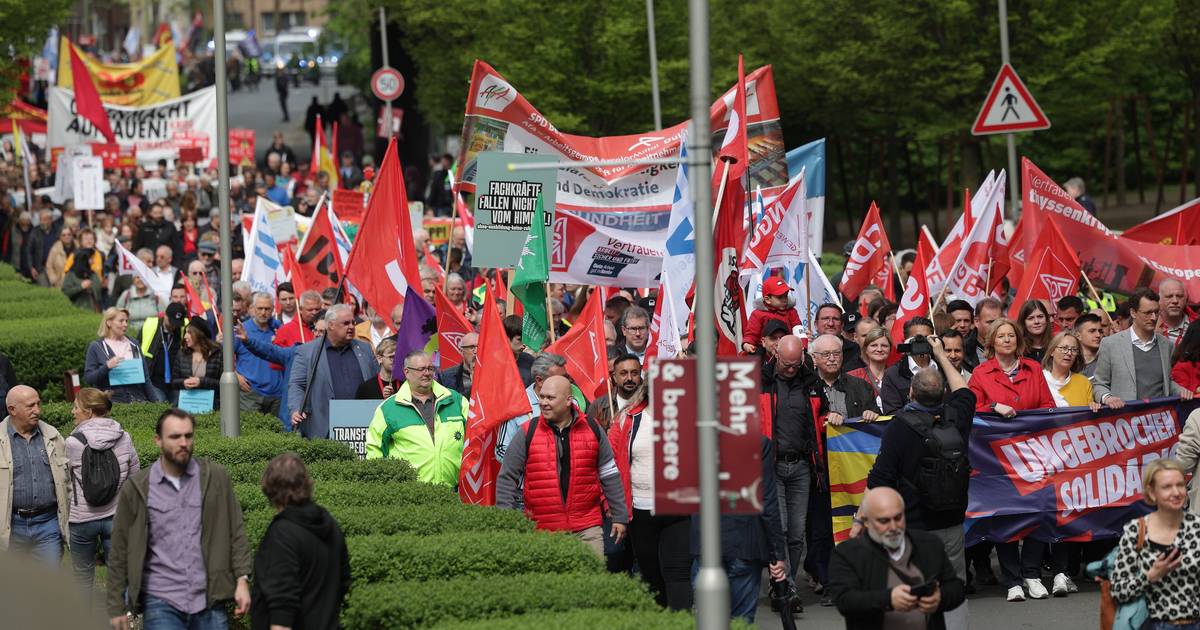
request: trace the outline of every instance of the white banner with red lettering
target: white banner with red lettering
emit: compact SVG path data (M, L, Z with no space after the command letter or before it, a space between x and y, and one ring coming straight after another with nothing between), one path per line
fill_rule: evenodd
M676 178L676 165L632 165L626 166L558 169L553 254L550 273L550 281L610 286L658 287L656 277L661 267ZM677 157L688 122L682 122L667 129L623 136L589 137L566 134L556 128L488 64L476 60L468 99L456 180L464 192L474 192L477 154L485 150L544 155L548 161L631 160ZM771 66L765 66L747 75L747 109L751 181L749 186L777 192L788 184L787 165ZM733 90L712 105L712 132L718 146L726 124Z
M179 98L144 107L127 107L105 103L104 108L118 145L125 147L136 147L138 159L149 160L178 155L180 149L198 149L206 162L215 156L217 132L215 87L208 87L185 95ZM51 149L104 141L91 122L76 114L74 91L51 86L49 93L47 143Z

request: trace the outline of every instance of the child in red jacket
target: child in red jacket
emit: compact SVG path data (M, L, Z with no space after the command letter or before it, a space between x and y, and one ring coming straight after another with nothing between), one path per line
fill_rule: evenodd
M801 324L799 316L789 302L789 294L792 290L780 277L771 276L764 281L762 287L762 296L763 308L756 309L751 313L743 334L742 350L746 353L752 353L761 341L762 333L765 323L771 319L779 320L785 324L790 334Z

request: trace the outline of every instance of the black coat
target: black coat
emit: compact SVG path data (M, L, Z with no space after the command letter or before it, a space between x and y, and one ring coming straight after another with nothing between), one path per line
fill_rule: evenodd
M469 399L471 395L471 388L469 382L464 382L464 369L461 364L438 373L436 379L439 383Z
M255 555L253 588L251 596L251 628L266 630L273 624L298 629L338 628L340 608L351 582L347 548L343 534L335 520L325 509L314 503L287 507L272 520Z
M830 558L829 582L825 589L846 621L846 630L874 630L883 628L885 612L891 608L890 590L887 586L889 559L886 550L864 533L858 537L847 541L835 547ZM957 576L954 568L944 550L941 540L932 534L919 530L907 529L907 544L912 546L911 560L921 571L926 580L935 579L940 583L941 601L938 612L928 617L927 628L937 630L946 628L942 612L956 608L965 600L964 583Z
M909 366L908 356L903 356L900 360L886 370L881 383L880 394L883 414L892 415L903 408L909 401L909 392L913 374Z
M978 337L977 330L972 329L968 335L963 340L964 351L963 366L969 371L973 371L980 363L978 352L981 347L981 343Z
M861 417L864 411L872 411L876 413L880 413L876 400L875 392L871 384L860 378L842 373L833 384L833 388L843 393L846 400L847 418L854 418Z
M785 379L775 373L769 381L765 379L763 392L768 399L771 414L773 446L779 455L814 455L817 451L817 437L813 407L814 401L818 401L818 413L823 413L827 408L823 383L813 371L802 364L793 379Z

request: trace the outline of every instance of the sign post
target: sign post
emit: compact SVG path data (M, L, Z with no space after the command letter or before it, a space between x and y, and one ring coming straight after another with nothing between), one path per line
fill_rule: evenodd
M398 71L390 67L387 34L387 25L385 7L379 6L379 21L381 44L381 51L383 66L373 75L371 83L374 94L385 103L383 121L392 121L392 100L399 96L404 87L403 78Z

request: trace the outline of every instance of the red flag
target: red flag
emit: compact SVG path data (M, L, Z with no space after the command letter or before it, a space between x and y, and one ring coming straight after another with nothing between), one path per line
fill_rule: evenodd
M905 292L899 302L895 320L890 331L893 342L893 347L905 341L904 324L914 317L929 317L930 299L928 285L926 278L926 269L934 251L933 246L924 230L919 235L916 260L911 272L907 278Z
M716 327L718 331L717 354L733 356L740 351L744 312L743 304L744 298L739 279L739 263L746 240L744 217L745 209L745 179L748 163L746 124L745 78L743 60L739 54L738 80L730 113L729 123L718 156L718 169L714 170L712 184L715 199L719 197L714 235L715 273L714 302Z
M368 207L347 262L346 277L374 307L378 313L391 313L396 306L401 305L409 285L419 292L421 286L414 243L411 236L413 232L410 219L401 168L397 154L395 137L389 144L376 178L375 187L370 197Z
M500 468L495 456L497 427L510 419L529 413L529 403L492 293L490 290L485 297L476 363L470 401L459 481L460 498L465 504L495 505L495 483Z
M285 273L294 290L294 294L298 296L307 291L309 287L306 283L297 261L297 256L293 247L289 242L280 253L280 257L284 268Z
M1028 257L1028 263L1024 271L1021 282L1009 312L1009 317L1015 320L1018 316L1021 306L1027 301L1033 299L1046 299L1053 305L1060 298L1074 294L1078 291L1079 281L1082 270L1080 262L1074 249L1067 242L1054 221L1043 221L1041 231L1036 240L1032 255Z
M566 360L566 371L589 400L593 400L606 393L608 388L608 366L604 332L604 305L595 292L588 300L582 312L569 331L544 351L562 355Z
M1189 201L1185 204L1130 228L1122 233L1122 237L1150 243L1174 245L1200 245L1200 198Z
M316 176L320 169L320 149L326 142L320 114L317 114L314 132L314 144L310 160L310 169L309 174L315 182Z
M195 316L198 315L203 316L205 309L203 302L190 281L186 280L183 283L187 294L189 315Z
M424 255L423 264L428 267L437 274L438 285L444 285L446 274L436 256L430 252L425 252Z
M1009 263L1007 275L1011 287L1019 287L1020 285L1027 258L1025 244L1023 238L1023 233L1024 217L1017 221L1014 232L1009 239Z
M890 261L891 248L881 220L878 206L872 202L867 215L864 219L845 269L839 290L847 300L857 299L860 293L869 285L875 285L887 293L892 284L891 279L892 269Z
M68 42L71 68L74 84L76 110L78 115L91 122L97 131L103 135L109 144L115 144L116 141L103 105L92 77L73 43Z
M303 283L307 288L319 291L339 285L342 273L337 260L335 235L329 217L328 204L324 204L317 212L306 236L296 263L296 267L303 278Z
M1003 280L1008 274L1011 264L1011 255L1012 241L1005 235L1003 215L1000 209L994 215L992 235L989 250L989 255L991 259L988 275L987 294L994 295L1001 285Z
M445 370L461 364L463 359L460 346L462 337L475 330L459 310L446 296L439 285L435 290L436 324L437 328L438 350L440 357L440 369Z

